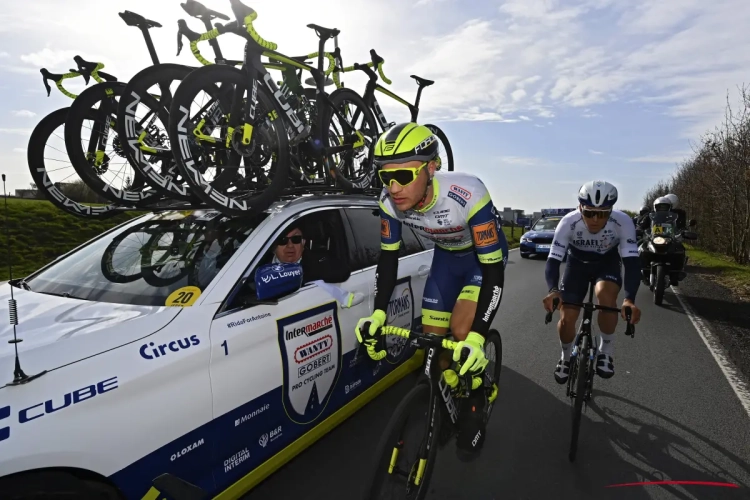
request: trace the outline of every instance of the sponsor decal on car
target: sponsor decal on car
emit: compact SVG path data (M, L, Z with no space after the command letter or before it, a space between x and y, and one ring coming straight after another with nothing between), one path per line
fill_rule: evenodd
M414 312L414 303L413 292L411 286L411 278L407 276L398 281L387 307L387 324L390 325L409 329L413 326ZM393 336L387 336L385 341L387 354L386 361L392 364L396 364L402 361L405 353L407 352L406 346L408 340L401 337Z
M192 336L174 340L158 345L153 342L144 343L139 350L140 356L144 359L151 360L168 355L170 351L173 352L178 352L200 344L200 340L197 335L192 335Z

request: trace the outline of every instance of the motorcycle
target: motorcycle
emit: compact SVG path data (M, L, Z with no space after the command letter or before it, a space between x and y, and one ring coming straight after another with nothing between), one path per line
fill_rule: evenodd
M649 213L651 232L645 234L638 228L637 233L642 239L639 248L642 264L644 281L654 294L654 301L655 305L661 305L668 277L671 285L675 286L686 277L684 266L687 261L681 240L697 240L697 233L688 230L678 231L676 225L678 214L660 211ZM696 220L690 220L689 227L696 226Z

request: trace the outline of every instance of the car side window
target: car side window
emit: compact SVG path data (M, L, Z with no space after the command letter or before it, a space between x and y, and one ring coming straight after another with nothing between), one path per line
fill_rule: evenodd
M377 209L362 207L364 208L347 208L345 211L350 224L356 246L350 254L352 261L352 271L358 270L377 265L378 258L380 253L380 215ZM398 257L403 257L423 250L418 237L409 227L402 226L402 239Z

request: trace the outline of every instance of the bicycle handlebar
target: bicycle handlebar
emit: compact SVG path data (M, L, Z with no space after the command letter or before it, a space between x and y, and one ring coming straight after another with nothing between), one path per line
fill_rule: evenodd
M632 315L632 309L628 305L621 309L620 308L616 308L594 304L593 309L620 313L623 309L626 317L626 329L625 334L634 337L635 325L631 323ZM552 312L547 312L545 318L545 325L551 322L554 311L557 310L558 304L560 304L560 299L556 298L553 301L553 308ZM563 301L562 304L584 307L584 303L567 302Z
M79 70L71 69L68 73L62 74L51 73L45 68L40 69L43 79L43 83L47 91L48 98L52 90L47 80L52 80L61 93L73 99L79 97L63 87L64 80L82 76L87 84L90 82L89 77L93 77L96 82L101 83L104 81L116 81L116 77L98 70L104 67L104 63L94 63L83 60L80 56L76 55L74 59Z
M387 78L384 74L382 67L384 63L384 59L378 55L374 49L370 49L370 53L373 66L377 67L377 70L381 78L385 83L390 85L393 82Z
M224 20L230 20L230 17L216 11L209 9L202 4L195 0L188 0L184 3L179 4L187 14L193 17L203 20L205 18L209 20L216 18Z
M243 23L249 36L259 45L264 48L271 50L275 50L279 47L276 43L263 39L254 28L252 23L258 16L257 12L245 5L239 0L230 0L231 7L239 25Z

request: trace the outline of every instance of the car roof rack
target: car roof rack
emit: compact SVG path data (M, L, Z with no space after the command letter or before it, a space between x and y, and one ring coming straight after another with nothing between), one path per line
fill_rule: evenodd
M290 202L304 195L331 195L377 197L381 194L381 188L354 188L348 189L324 185L319 186L303 186L286 188L278 195L273 203L284 201ZM154 213L175 210L189 210L202 209L213 210L214 208L203 202L191 202L168 199L163 199L153 205L141 207L118 206L112 209L120 212L131 211L152 212Z

